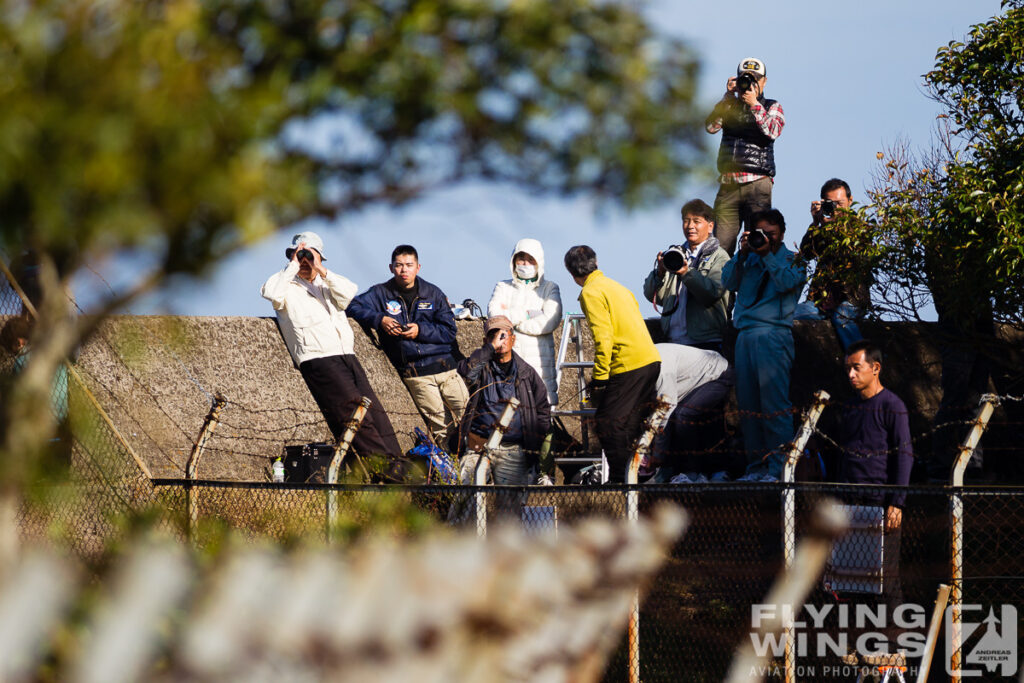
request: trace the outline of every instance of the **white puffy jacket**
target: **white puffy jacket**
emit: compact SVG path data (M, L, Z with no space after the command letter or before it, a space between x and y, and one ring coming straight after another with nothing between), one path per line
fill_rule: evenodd
M515 351L536 370L546 384L549 401L554 406L558 401L558 388L556 382L556 355L553 332L561 321L562 309L559 288L555 283L544 278L544 254L540 241L533 239L522 239L515 245L510 262L513 279L497 282L488 305L488 316L505 315L512 321L516 332ZM538 269L537 279L526 282L515 274L514 255L524 251L536 260Z

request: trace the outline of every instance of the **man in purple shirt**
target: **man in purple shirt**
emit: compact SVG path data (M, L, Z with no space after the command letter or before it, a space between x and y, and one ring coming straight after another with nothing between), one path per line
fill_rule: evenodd
M907 410L903 401L880 383L882 353L878 346L866 339L849 345L845 362L848 379L857 396L844 407L839 443L842 450L839 472L839 480L846 483L906 486L909 482L913 459L913 455ZM885 533L892 533L900 528L905 494L901 491L882 492L877 490L857 496L861 504L882 506L886 508Z

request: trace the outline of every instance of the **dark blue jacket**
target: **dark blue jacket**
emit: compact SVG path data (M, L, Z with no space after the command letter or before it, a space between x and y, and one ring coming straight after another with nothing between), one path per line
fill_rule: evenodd
M385 354L403 377L424 376L455 369L462 356L457 346L455 322L446 297L440 288L418 277L418 294L410 311L394 286L393 280L378 284L353 299L346 310L347 315L358 322L364 329L376 331ZM390 317L402 324L416 323L419 329L418 336L412 340L388 335L382 331L380 325L383 317Z
M514 379L513 395L521 402L516 414L520 433L519 442L527 452L528 457L535 463L545 437L551 428L551 409L548 399L546 385L534 369L513 351ZM458 370L466 382L470 395L460 429L460 451L464 452L467 438L475 420L482 413L489 416L488 436L504 407L508 395L502 396L503 391L496 392L497 396L485 390L488 386L501 381L496 375L493 361L494 351L490 344L485 343L467 358L459 363Z

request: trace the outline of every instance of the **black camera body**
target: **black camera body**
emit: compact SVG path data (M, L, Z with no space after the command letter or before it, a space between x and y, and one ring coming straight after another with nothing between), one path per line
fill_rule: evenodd
M762 248L769 243L769 239L764 231L760 229L755 229L747 232L747 238L746 243L752 250L757 250Z
M823 219L833 219L835 215L836 205L834 201L827 199L823 199L820 204L820 214Z
M736 90L741 93L745 92L751 88L756 81L756 79L754 75L750 73L743 73L736 77L735 86Z
M687 255L683 248L679 245L672 245L662 253L662 263L666 270L670 272L676 272L686 264L688 260Z

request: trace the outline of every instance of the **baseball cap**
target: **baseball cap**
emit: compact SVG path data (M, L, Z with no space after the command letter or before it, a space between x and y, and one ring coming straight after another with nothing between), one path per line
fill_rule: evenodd
M740 61L739 65L737 67L737 76L741 75L744 73L750 73L758 77L766 76L766 69L762 60L752 57L747 57Z
M485 327L485 332L489 333L494 330L500 330L513 331L513 325L510 319L504 315L497 315L488 318Z
M291 259L294 251L300 243L305 243L307 247L314 249L319 253L322 261L327 261L323 254L323 242L319 235L311 231L307 231L295 235L292 240L291 246L285 250L286 258Z

